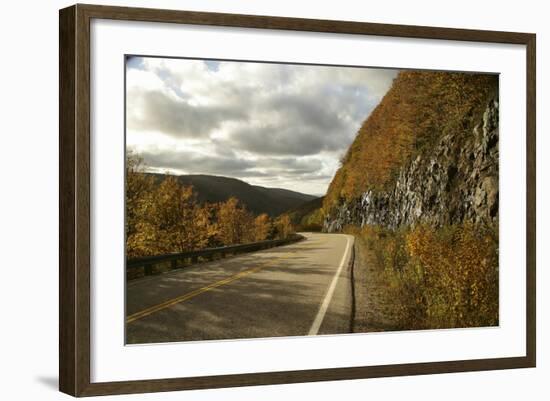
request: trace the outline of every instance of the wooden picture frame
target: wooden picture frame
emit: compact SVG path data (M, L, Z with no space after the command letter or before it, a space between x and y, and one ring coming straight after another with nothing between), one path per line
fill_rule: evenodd
M536 39L535 34L412 26L261 16L86 5L76 5L60 10L59 20L60 35L59 104L60 141L59 192L60 237L59 344L59 387L62 392L75 396L84 396L165 391L351 379L534 367L536 362L536 305L535 238L536 194L535 181L536 61L535 57ZM429 39L517 44L526 46L527 94L526 136L527 154L526 198L527 210L525 273L526 277L526 356L437 362L256 373L92 383L90 379L91 347L90 320L90 173L90 21L95 18L102 19L230 27L251 28Z

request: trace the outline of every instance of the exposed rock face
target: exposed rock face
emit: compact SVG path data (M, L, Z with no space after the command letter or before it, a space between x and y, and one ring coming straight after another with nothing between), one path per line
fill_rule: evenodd
M359 198L351 202L342 202L341 206L325 218L324 229L329 232L339 231L346 225L351 224L355 225L376 224L391 228L418 223L426 223L437 227L444 225L468 221L475 222L496 220L498 216L499 185L498 178L498 141L499 137L498 120L498 101L492 100L488 105L479 124L468 135L444 135L433 148L430 154L425 153L416 157L401 169L394 185L391 190L384 192L368 190Z

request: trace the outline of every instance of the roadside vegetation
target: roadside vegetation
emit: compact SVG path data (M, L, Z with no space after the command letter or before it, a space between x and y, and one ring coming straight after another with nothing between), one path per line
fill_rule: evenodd
M144 173L144 162L136 153L128 152L126 163L126 246L127 258L182 252L213 247L240 244L273 239L283 239L288 237L295 231L288 215L283 215L277 218L271 218L266 214L255 215L247 210L236 198L232 197L224 202L210 203L200 203L192 186L184 186L178 182L177 177L167 175L160 179Z
M303 204L296 208L292 209L286 213L289 217L292 224L296 229L296 231L300 231L321 232L323 224L323 216L322 205L324 197L319 197Z
M485 327L498 325L498 226L494 224L487 225L466 223L438 228L423 225L395 230L386 229L376 226L366 226L362 228L348 226L345 231L358 237L357 246L363 247L362 251L371 255L370 261L377 265L366 279L378 282L385 291L379 292L378 303L386 305L384 318L395 323L393 329L426 329L472 327Z
M490 221L473 224L465 222L451 225L440 224L426 225L418 222L395 229L372 225L346 227L345 231L356 236L356 245L364 265L359 267L361 281L359 291L364 293L363 315L360 321L364 331L477 327L498 325L498 223ZM474 130L474 126L481 120L489 100L498 94L498 76L493 75L424 71L402 71L396 77L390 89L376 108L361 126L354 141L341 160L341 164L332 181L323 202L323 216L330 216L343 204L355 202L365 191L384 192L391 190L403 166L419 156L430 155L438 141L447 134L451 134L457 151Z

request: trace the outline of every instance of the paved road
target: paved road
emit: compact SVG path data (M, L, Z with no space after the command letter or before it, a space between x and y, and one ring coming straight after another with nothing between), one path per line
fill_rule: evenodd
M348 333L350 328L351 310L351 288L349 262L354 237L338 234L305 233L306 240L294 244L197 265L157 276L130 281L127 288L127 305L126 332L128 344L159 342L247 338Z

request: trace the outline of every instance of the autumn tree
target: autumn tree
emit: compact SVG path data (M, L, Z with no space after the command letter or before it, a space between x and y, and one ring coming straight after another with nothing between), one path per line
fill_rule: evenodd
M267 239L271 231L271 225L272 227L271 221L268 215L264 213L258 216L254 220L254 230L253 234L254 238L254 241L263 241Z
M145 166L142 158L133 151L128 151L126 158L126 185L125 189L126 195L126 232L128 237L136 234L136 227L143 214L143 210L146 206L146 200L148 196L153 188L153 178L144 173Z
M249 242L253 236L253 216L248 212L244 206L240 205L239 201L235 197L231 197L225 202L220 204L218 214L219 236L224 245L240 244L241 243Z
M275 225L278 238L281 239L285 239L289 237L294 231L294 229L292 225L290 217L286 214L284 214L280 216L275 220Z
M273 236L274 226L267 213L256 217L245 208L234 196L223 203L199 203L192 186L183 186L174 175L157 176L147 173L142 159L136 154L130 151L127 156L126 169L126 251L129 258L195 250L226 245L231 245L265 240ZM277 232L281 233L279 237L286 237L290 231L290 222L283 219L278 224Z
M138 224L140 235L136 238L138 245L147 249L154 254L173 252L181 252L195 248L198 237L194 231L194 218L197 213L196 206L191 187L185 188L180 185L175 177L167 177L154 189L146 201L144 212Z
M198 228L198 234L201 236L200 243L207 247L213 247L221 245L219 239L219 224L217 219L218 209L218 205L206 203L200 207L196 215L196 220L195 224Z

